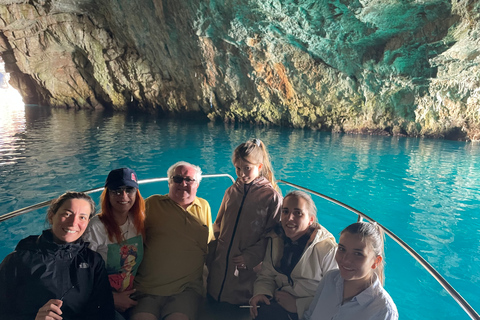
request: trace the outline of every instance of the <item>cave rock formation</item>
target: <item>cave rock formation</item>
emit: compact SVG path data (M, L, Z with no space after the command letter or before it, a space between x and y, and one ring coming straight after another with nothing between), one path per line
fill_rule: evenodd
M472 0L164 0L0 0L0 54L10 75L10 84L20 91L26 102L68 108L107 108L118 110L129 108L158 113L204 115L212 120L269 124L343 132L435 137L480 140L480 1Z

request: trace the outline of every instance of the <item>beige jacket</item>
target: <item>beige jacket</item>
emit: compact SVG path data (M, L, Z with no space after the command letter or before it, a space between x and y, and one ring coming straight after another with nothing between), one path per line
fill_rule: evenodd
M210 265L207 289L209 294L216 300L233 304L246 304L253 293L253 284L256 278L256 274L252 269L261 263L264 257L267 242L266 236L279 221L282 202L283 198L272 186L266 178L260 177L253 181L249 190L245 193L244 184L238 180L226 190L220 209L213 227L217 240L216 248ZM243 254L248 269L238 269L238 277L234 275L235 269L232 258Z
M319 283L322 278L327 271L338 268L335 260L335 256L337 245L334 237L330 232L320 225L318 225L312 234L299 261L290 274L291 279L290 283L287 275L280 273L278 270L283 253L284 241L282 237L278 233L272 232L269 235L269 239L261 271L258 275L254 285L254 292L253 296L260 294L273 297L276 290L281 290L291 294L296 298L297 312L299 319L302 318L303 314L308 308L314 296Z

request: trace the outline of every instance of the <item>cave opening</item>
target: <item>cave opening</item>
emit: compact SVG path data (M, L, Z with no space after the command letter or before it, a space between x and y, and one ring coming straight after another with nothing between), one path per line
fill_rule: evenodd
M19 92L9 84L10 74L6 70L4 61L0 55L0 118L3 113L15 111L24 110L25 106L23 99Z

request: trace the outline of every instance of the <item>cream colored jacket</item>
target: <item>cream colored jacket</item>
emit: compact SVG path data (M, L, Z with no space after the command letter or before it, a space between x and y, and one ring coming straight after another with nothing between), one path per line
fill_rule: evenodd
M299 261L292 271L289 282L287 275L280 273L278 268L283 254L284 244L283 238L276 232L269 233L269 239L261 271L258 275L254 285L254 295L262 294L273 297L276 290L281 290L291 294L296 298L297 312L299 319L302 318L303 314L308 308L314 296L319 283L322 278L327 271L338 268L335 258L337 245L334 237L330 232L320 225L317 225L309 240L303 253Z

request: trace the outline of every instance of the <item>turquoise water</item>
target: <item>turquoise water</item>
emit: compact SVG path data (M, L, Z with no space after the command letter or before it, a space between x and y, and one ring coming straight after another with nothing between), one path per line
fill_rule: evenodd
M190 120L166 120L144 115L79 111L52 110L38 107L0 110L0 215L57 196L67 190L86 190L101 186L109 170L123 166L134 167L140 179L166 176L167 167L180 159L200 165L205 174L228 173L234 176L235 172L230 160L231 153L238 144L254 137L262 139L269 148L277 178L301 185L340 200L374 218L401 237L437 269L478 312L480 308L480 259L478 254L480 247L480 144L426 139L335 134L305 130L208 123ZM470 319L441 286L392 240L386 239L386 287L396 303L402 319ZM11 251L19 240L27 235L40 233L45 224L45 208L0 224L0 260ZM319 219L336 237L345 226L355 221L357 217L318 198ZM214 213L218 210L223 193L230 183L228 179L203 179L198 195L209 199ZM167 193L166 183L141 186L142 194ZM283 194L292 188L283 186ZM93 198L98 201L98 193Z

